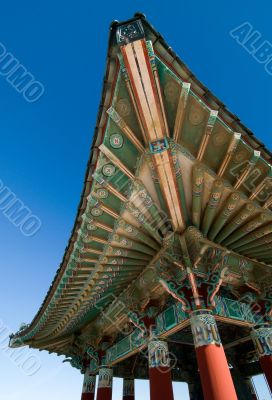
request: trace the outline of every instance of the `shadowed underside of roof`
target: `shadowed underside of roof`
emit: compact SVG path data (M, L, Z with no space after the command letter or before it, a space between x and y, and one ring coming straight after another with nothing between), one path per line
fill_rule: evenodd
M272 204L271 155L246 127L214 96L200 83L143 16L137 14L133 19L120 23L115 22L111 26L102 98L82 195L74 227L60 267L41 307L31 324L12 337L11 345L15 347L23 344L67 355L75 337L83 330L95 336L105 321L105 313L114 315L113 305L117 298L145 302L147 288L143 282L149 282L149 296L153 289L154 267L160 257L167 259L174 269L177 261L166 255L169 244L181 255L184 251L176 235L183 235L188 245L190 258L195 262L195 273L201 276L206 272L206 264L200 260L221 253L230 272L224 282L234 293L244 291L245 284L258 294L271 282Z

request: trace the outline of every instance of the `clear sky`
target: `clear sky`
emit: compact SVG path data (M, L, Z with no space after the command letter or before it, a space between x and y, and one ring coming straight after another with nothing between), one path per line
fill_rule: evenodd
M0 209L1 259L0 304L0 398L6 400L57 400L61 399L72 400L80 398L82 378L77 371L62 363L60 358L45 352L31 351L31 357L40 368L34 375L28 377L26 365L6 350L5 332L17 330L21 322L30 322L42 301L63 255L71 230L79 201L99 104L104 73L109 23L115 19L123 20L130 17L137 11L144 12L150 21L202 82L213 92L272 150L272 129L271 106L272 77L261 63L231 37L230 31L245 22L250 23L253 30L259 31L261 41L272 41L271 13L272 9L271 1L199 1L168 0L70 1L14 0L10 2L2 2L0 16L0 50L11 53L12 60L16 59L43 85L45 92L38 101L30 103L32 93L21 93L15 90L4 75L0 75L0 182L5 186L41 220L41 229L32 237L23 235L19 227L15 227ZM137 399L149 400L147 382L136 382ZM175 399L188 399L186 385L175 385ZM261 400L270 399L261 376L257 381ZM120 399L121 382L114 380L114 400Z

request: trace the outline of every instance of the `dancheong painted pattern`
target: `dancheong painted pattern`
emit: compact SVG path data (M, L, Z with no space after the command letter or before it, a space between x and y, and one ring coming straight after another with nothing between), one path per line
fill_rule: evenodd
M134 378L147 378L149 370L151 400L173 399L171 379L188 382L191 399L217 399L224 400L257 398L250 377L264 370L268 381L272 386L271 282L272 244L272 183L271 154L237 118L201 84L140 13L130 20L111 24L106 72L96 128L82 195L72 235L55 278L41 307L31 324L11 336L10 346L17 347L24 345L62 355L85 375L82 396L85 400L94 398L95 386L94 376L99 373L97 395L99 400L111 398L113 376L125 377L123 399L134 400Z

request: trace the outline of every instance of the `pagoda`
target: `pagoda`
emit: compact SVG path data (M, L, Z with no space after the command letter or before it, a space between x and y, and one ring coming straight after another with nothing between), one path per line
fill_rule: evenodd
M134 379L150 379L150 400L173 400L172 381L187 381L191 400L249 400L258 398L251 377L263 372L272 391L272 331L271 324L272 302L272 250L272 180L271 153L191 72L142 14L137 13L131 20L111 23L105 77L103 83L102 97L83 189L72 233L61 264L42 304L33 321L10 337L10 347L27 346L59 355L85 375L81 400L94 400L96 390L97 400L112 400L112 377L124 378L123 400L134 400Z

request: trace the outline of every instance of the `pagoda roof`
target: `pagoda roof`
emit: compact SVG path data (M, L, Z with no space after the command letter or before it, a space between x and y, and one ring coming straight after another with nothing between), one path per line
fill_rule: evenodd
M86 330L86 334L96 336L105 310L109 311L116 300L133 287L133 300L144 301L141 285L141 277L154 266L168 239L170 223L172 232L186 235L188 242L192 241L200 253L192 255L196 258L207 249L226 253L232 274L225 283L233 286L235 292L247 284L257 293L271 281L272 202L271 195L271 153L237 117L201 83L142 14L137 14L131 20L111 23L105 75L100 105L82 193L73 229L61 263L41 307L31 323L11 337L11 347L24 345L69 355L76 337ZM131 75L127 73L124 58L130 56L119 49L129 42L123 42L122 29L130 26L140 30L131 34L145 39L156 86L162 114L159 118L167 136L155 141L149 137L135 101L135 88L131 83ZM169 153L174 166L165 175L154 167L154 158L166 149ZM175 188L176 201L171 193L172 181ZM205 267L199 263L200 275ZM154 220L158 229L154 229Z

